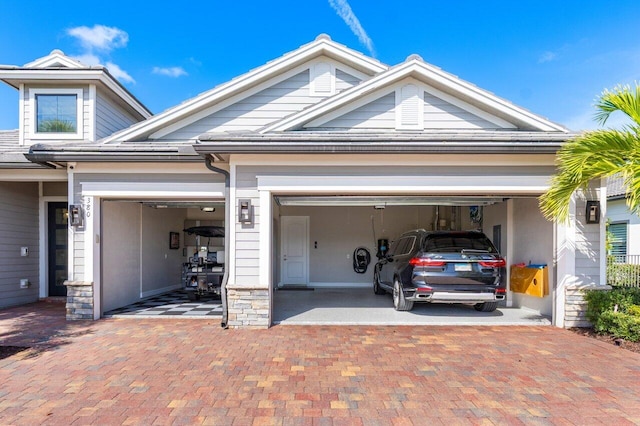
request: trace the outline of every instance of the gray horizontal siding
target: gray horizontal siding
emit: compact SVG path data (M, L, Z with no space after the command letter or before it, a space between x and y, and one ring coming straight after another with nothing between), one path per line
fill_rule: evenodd
M234 104L186 126L163 137L168 140L193 139L199 135L208 132L215 132L239 130L255 130L301 110L323 99L322 97L309 97L309 71L307 70L244 99Z
M475 115L461 108L430 94L425 92L424 95L424 127L427 129L496 129L498 126Z
M39 296L39 214L38 187L37 183L18 183L0 182L0 307L23 304L37 301ZM28 279L32 285L27 289L21 289L19 283L24 278ZM21 247L29 247L29 255L25 257L20 256Z
M335 87L336 85L336 91L339 92L347 89L359 84L361 80L354 76L343 71L339 69L336 69L335 76L336 82Z
M105 96L102 92L98 91L96 102L96 136L98 139L106 137L117 131L128 127L136 122L135 118L116 105L116 104Z
M381 97L340 117L330 121L319 127L321 129L325 128L338 129L395 129L395 91Z

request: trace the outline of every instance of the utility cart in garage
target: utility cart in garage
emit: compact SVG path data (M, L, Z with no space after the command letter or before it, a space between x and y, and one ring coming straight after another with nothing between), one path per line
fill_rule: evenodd
M204 295L220 296L222 280L224 273L224 250L220 250L220 246L211 246L211 239L224 238L224 227L220 226L196 226L184 229L184 232L190 235L195 235L197 239L196 250L187 262L183 263L182 272L182 280L186 291L190 300L198 300ZM208 239L206 245L200 244L204 238Z

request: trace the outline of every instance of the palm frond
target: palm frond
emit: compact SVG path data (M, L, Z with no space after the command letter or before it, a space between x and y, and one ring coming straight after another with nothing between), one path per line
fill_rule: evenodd
M594 118L599 124L604 125L612 112L620 111L630 117L636 125L640 125L640 86L636 83L634 88L628 85L620 85L615 87L612 91L608 90L604 91L597 100L595 106L597 110Z

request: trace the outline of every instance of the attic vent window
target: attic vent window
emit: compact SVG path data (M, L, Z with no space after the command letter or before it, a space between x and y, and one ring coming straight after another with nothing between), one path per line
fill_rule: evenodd
M33 139L81 139L83 134L83 89L72 89L34 88L29 90L29 109L31 113L25 123L29 129L29 136Z
M424 130L424 105L423 92L415 84L407 84L396 91L396 129L419 130Z
M310 70L310 96L332 96L335 92L335 69L330 63L320 62L313 65Z

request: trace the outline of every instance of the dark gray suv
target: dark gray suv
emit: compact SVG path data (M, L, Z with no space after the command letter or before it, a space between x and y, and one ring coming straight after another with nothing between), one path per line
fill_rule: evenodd
M416 302L473 304L476 310L484 312L495 311L499 301L505 299L506 291L504 280L506 263L486 235L475 231L438 231L430 232L421 229L406 232L392 243L390 249L375 266L373 287L376 294L392 293L394 308L399 311L410 311Z

